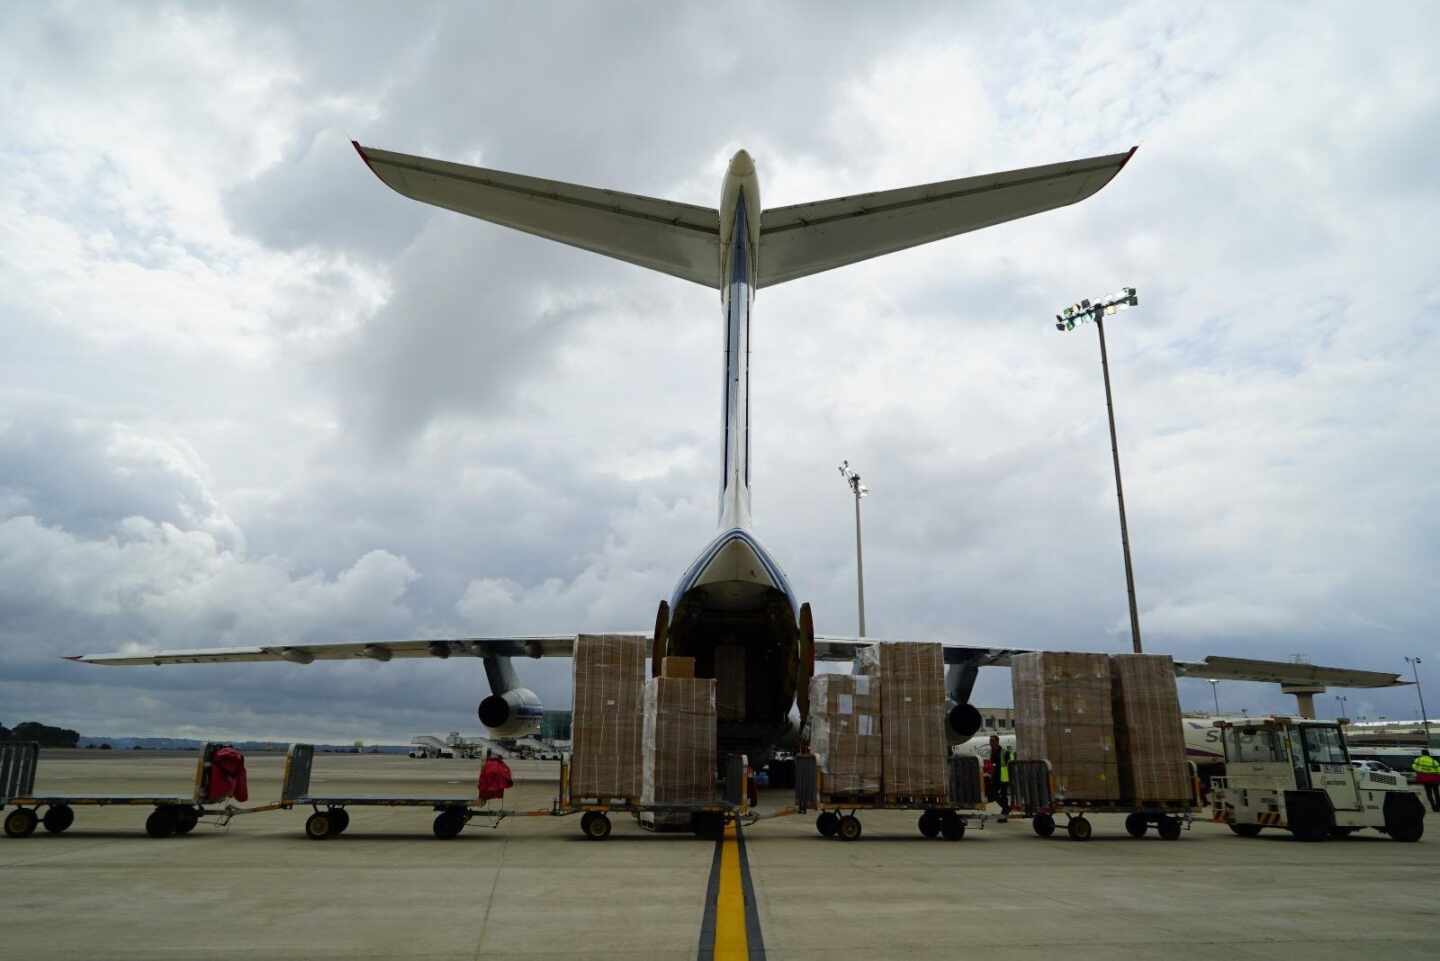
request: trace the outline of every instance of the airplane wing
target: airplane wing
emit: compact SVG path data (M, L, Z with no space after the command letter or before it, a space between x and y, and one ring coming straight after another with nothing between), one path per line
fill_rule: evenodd
M65 659L83 663L116 666L282 661L305 664L318 660L348 660L363 659L389 661L395 658L500 656L540 658L572 656L577 634L514 637L486 637L357 642L340 642L178 650L135 651L70 656ZM650 638L650 632L617 632L627 636Z
M714 288L720 287L719 216L715 209L414 156L363 146L351 141L362 159L385 184L407 197L632 263Z
M1314 665L1289 661L1275 661L1217 656L1208 656L1201 662L1174 661L1176 677L1263 682L1291 685L1348 688L1382 688L1410 684L1398 674ZM1028 649L960 645L942 643L945 663L981 666L1009 666L1012 654L1026 653ZM887 641L874 639L817 635L815 639L815 660L841 662L852 660L858 648L877 643L911 643L915 641Z
M1119 172L1138 147L1129 152L765 210L762 214L758 260L758 286L765 287L899 250L1075 203L1097 192Z

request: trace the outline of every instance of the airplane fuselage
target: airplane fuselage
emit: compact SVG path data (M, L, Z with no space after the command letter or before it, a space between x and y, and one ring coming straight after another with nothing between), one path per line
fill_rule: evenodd
M719 738L722 749L762 755L790 728L798 675L798 601L782 569L751 530L749 358L761 205L757 175L751 157L742 149L732 159L721 188L720 227L722 270L721 302L724 321L724 361L722 450L717 534L683 573L672 595L668 653L696 658L696 676L716 678L721 695ZM743 703L726 702L726 691L743 691Z

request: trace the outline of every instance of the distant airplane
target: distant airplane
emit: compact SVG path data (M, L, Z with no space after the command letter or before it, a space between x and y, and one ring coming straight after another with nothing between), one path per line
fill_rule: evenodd
M355 144L359 156L385 184L408 197L719 289L725 331L718 532L683 573L668 600L660 602L654 632L633 632L652 641L652 672L666 655L695 657L697 674L743 687L743 702L718 724L721 747L764 759L777 746L792 746L807 713L808 682L817 660L846 661L872 639L815 635L809 604L801 604L785 574L751 529L749 362L752 308L757 290L867 259L1079 202L1097 192L1127 164L1136 148L1123 153L764 210L755 163L745 150L735 152L722 182L718 210L364 147ZM497 737L515 737L538 730L543 708L536 693L520 685L511 658L572 655L577 634L297 644L75 656L73 660L112 666L285 660L305 665L319 659L475 656L482 658L491 693L479 703L478 717ZM980 666L1006 665L1016 648L945 644L948 737L957 744L977 732L982 717L968 701ZM1211 664L1177 664L1177 672L1199 676L1385 687L1398 681L1395 675L1232 659L1225 674Z

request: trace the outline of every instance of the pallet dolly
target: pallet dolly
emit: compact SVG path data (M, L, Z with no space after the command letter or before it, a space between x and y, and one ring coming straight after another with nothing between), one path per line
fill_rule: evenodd
M1093 826L1086 814L1114 813L1126 815L1125 830L1134 838L1143 838L1152 826L1163 840L1177 840L1192 826L1199 793L1198 773L1194 762L1186 762L1190 771L1191 797L1187 799L1157 800L1094 800L1069 798L1057 794L1049 760L1012 761L1011 773L1016 805L1031 819L1034 832L1042 838L1052 837L1056 830L1056 815L1064 815L1067 835L1073 840L1089 841L1093 834Z
M817 810L816 830L823 837L851 841L859 840L864 831L858 812L874 810L904 810L921 812L916 826L926 839L942 838L951 842L963 839L970 821L977 822L982 830L989 815L981 809L980 770L977 757L953 756L947 760L947 792L944 796L888 797L882 794L827 794L824 789L825 774L819 771L815 755L802 755L796 758L796 805L776 814L801 814Z
M33 793L39 752L38 742L0 743L0 808L13 807L4 817L3 830L11 838L29 837L42 824L47 832L58 835L69 829L76 819L75 808L90 806L146 806L154 808L145 821L145 831L152 838L162 838L190 833L204 817L223 827L235 816L249 810L230 804L220 807L206 800L206 789L212 754L225 744L218 742L205 742L197 759L191 793L183 795L87 794Z

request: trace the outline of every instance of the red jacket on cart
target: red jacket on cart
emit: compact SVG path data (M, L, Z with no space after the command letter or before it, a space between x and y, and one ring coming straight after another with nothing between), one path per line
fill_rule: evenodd
M500 799L505 790L513 786L513 779L508 765L501 758L492 756L486 759L480 772L477 785L479 800Z
M210 771L205 800L209 802L215 802L230 797L241 802L248 802L248 787L244 756L241 752L231 747L222 747L213 752L210 761Z

